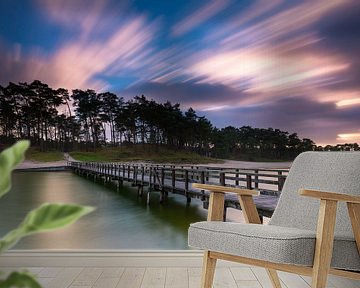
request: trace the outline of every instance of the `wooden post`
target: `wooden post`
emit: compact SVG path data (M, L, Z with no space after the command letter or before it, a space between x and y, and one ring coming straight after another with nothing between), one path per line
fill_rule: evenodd
M149 170L149 191L151 191L152 187L152 168L150 165Z
M281 192L283 188L285 182L285 178L283 177L279 178L279 180L278 191Z
M172 191L174 194L175 190L176 178L176 172L174 168L172 170Z
M147 194L147 205L150 205L150 191L151 191L149 187L149 190Z
M157 170L154 166L153 169L153 184L155 190L156 176Z
M165 171L163 167L161 170L161 187L162 185L161 189L164 190L163 185L164 187L165 175Z
M239 182L238 177L239 179L239 172L238 174L239 170L239 169L234 170L236 171L235 177L237 178L235 181L235 185L238 186L239 186Z
M143 194L144 183L145 171L145 167L143 166L141 166L141 188L140 195L142 198Z
M205 171L201 171L201 180L200 178L201 184L205 184ZM202 196L201 195L201 200L204 201L205 199L205 190L201 190Z
M220 172L220 177L219 175L220 180L219 178L220 184L221 186L225 186L226 185L225 180L225 172Z
M117 190L119 193L121 183L120 180L121 182L120 171L120 165L117 165L117 172L118 186Z
M185 170L185 195L187 199L187 203L190 203L191 201L191 196L190 198L188 191L189 193L189 175L188 170Z
M282 176L281 178L282 174L282 171L278 171L278 175L281 177L278 177L278 191L280 192L282 191L285 180Z
M247 189L252 189L252 178L250 174L246 174L246 185Z
M137 182L137 166L134 165L133 168L133 182L136 186Z
M166 196L164 189L164 183L165 173L164 168L161 168L161 176L159 186L161 185L160 190L161 190L160 193L160 203L161 205L164 201Z
M255 175L255 181L254 186L255 184L255 189L258 189L259 185L258 181L259 179L258 175ZM259 170L257 169L254 170L255 174L259 174Z

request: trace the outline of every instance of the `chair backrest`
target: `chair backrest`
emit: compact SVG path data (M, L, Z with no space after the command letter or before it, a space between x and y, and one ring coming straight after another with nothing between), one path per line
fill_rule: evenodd
M306 152L299 155L294 161L284 185L277 207L269 224L287 227L291 227L310 230L316 230L319 206L320 201L316 199L298 195L299 188L311 189L322 191L360 195L360 152ZM335 230L335 236L354 239L349 217L345 203L338 203L337 220Z

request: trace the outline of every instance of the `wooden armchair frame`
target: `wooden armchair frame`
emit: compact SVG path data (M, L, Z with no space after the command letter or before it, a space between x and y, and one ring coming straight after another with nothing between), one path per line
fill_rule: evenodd
M300 189L299 193L303 196L313 197L320 200L315 249L313 266L304 266L289 264L282 264L216 252L205 250L203 258L203 268L201 284L201 288L211 288L212 286L217 259L226 260L265 268L274 288L281 288L281 284L276 270L309 276L312 276L312 288L325 288L328 275L329 274L360 280L360 272L356 272L330 268L332 256L337 207L339 201L346 202L358 250L360 255L360 196L356 196L336 193ZM253 196L259 195L259 191L212 185L194 183L192 187L210 191L208 216L207 221L223 221L223 217L225 197L225 193L237 193L246 223L257 224L261 224L260 218L253 200Z

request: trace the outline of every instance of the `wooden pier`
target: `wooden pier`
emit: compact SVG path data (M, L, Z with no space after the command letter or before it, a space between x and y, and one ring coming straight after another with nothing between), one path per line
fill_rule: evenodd
M95 181L112 182L119 188L125 181L137 188L137 192L139 197L147 196L148 205L150 200L150 193L158 192L160 204L167 199L168 193L173 193L185 196L187 203L190 203L192 198L197 198L202 200L204 208L208 208L208 203L209 195L207 191L197 189L191 187L191 183L199 183L212 184L252 189L256 189L260 191L260 196L254 197L254 201L261 216L270 217L276 207L288 170L284 169L246 169L179 165L181 166L125 163L72 162L68 162L68 166L75 173ZM225 208L229 207L237 209L241 209L236 195L228 194L225 200Z

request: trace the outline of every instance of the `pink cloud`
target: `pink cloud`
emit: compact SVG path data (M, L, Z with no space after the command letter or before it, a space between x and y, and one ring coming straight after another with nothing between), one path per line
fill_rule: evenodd
M290 34L309 26L317 21L326 14L347 2L344 0L332 0L334 1L321 0L317 1L305 1L291 8L282 11L264 19L256 24L251 26L229 36L223 40L223 44L240 41L245 42L252 45L257 44L265 43Z
M230 0L213 0L207 4L188 16L184 19L173 26L172 31L172 36L180 36L190 31L201 24L217 14L226 8L230 4Z
M39 0L42 8L50 20L78 31L77 36L69 39L64 39L57 49L49 55L37 49L30 50L25 57L21 57L21 46L17 44L12 48L3 46L4 52L1 57L4 64L6 79L19 79L19 81L30 81L37 79L44 81L54 87L107 89L107 82L96 79L96 75L117 76L120 72L124 73L128 69L135 71L143 68L143 59L153 51L152 43L157 27L156 22L151 23L142 15L129 15L119 19L119 15L110 13L111 17L104 16L105 1L59 1ZM102 32L107 25L106 33Z
M230 31L235 31L242 28L242 26L262 15L266 13L271 11L278 6L283 3L283 0L274 0L270 1L264 0L257 1L252 1L251 5L239 13L232 17L219 29L208 35L209 40L211 41L216 38L219 38L225 35L230 33Z
M344 59L336 55L312 52L301 50L274 49L273 47L251 47L228 51L220 49L211 53L198 54L191 59L193 64L188 68L187 72L194 78L201 78L203 83L220 84L228 86L249 93L257 94L257 97L250 98L255 102L264 101L268 98L272 100L276 97L307 94L308 90L315 89L326 84L331 84L332 80L330 76L349 68L349 63ZM303 47L302 42L298 46Z

